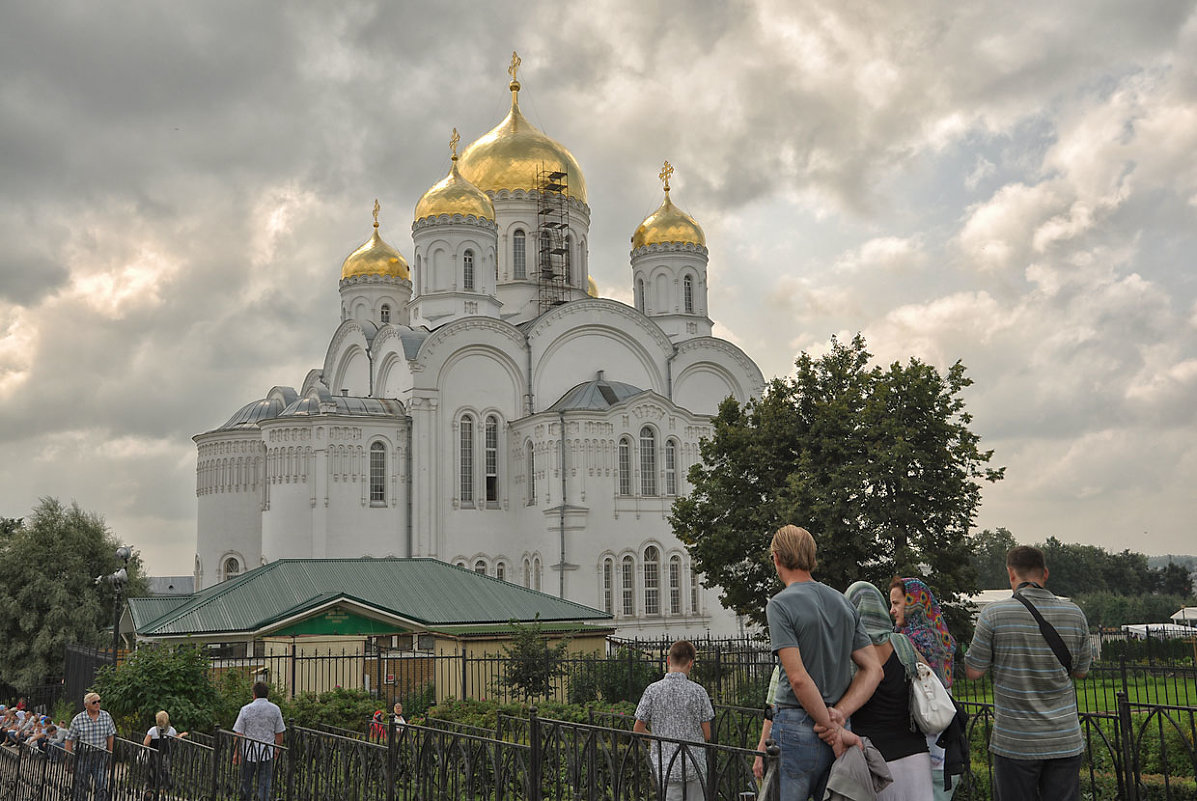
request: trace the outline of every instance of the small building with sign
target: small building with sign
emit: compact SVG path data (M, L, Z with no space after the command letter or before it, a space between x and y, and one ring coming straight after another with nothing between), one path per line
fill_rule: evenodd
M604 654L607 637L614 632L611 614L430 558L285 559L276 561L187 596L130 598L122 629L130 631L138 643L198 643L208 647L216 670L238 670L267 681L284 696L342 688L363 689L389 700L417 692L434 693L438 701L446 697L485 696L492 691L505 644L519 625L537 625L551 642L568 636L571 654Z

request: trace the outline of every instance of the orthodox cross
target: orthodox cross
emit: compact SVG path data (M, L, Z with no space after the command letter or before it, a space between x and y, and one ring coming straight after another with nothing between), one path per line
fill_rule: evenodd
M659 174L658 178L664 182L664 191L669 193L670 189L669 180L674 171L674 167L666 160Z
M509 75L511 76L512 82L517 82L517 71L522 62L516 51L513 50L512 57L508 71Z
M374 227L378 228L379 225L378 218L380 210L380 205L377 197L374 202L373 213Z
M460 137L456 128L453 128L450 141L451 153L452 160L457 160L457 147L460 140Z

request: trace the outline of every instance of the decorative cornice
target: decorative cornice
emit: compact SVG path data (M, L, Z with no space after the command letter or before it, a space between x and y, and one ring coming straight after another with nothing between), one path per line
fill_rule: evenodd
M613 313L626 320L630 321L647 333L658 343L666 355L673 353L675 349L674 343L670 340L657 324L641 312L623 303L605 298L587 298L572 301L553 308L533 321L527 330L529 340L538 338L544 330L555 321L572 315L600 309L604 311Z
M677 344L677 357L675 363L684 355L693 351L714 350L730 357L743 369L754 385L748 389L753 396L759 397L763 392L765 383L759 366L737 346L726 340L711 336L687 339Z
M460 214L447 215L443 214L433 217L427 217L414 221L412 225L413 234L420 230L431 227L450 225L468 225L497 231L497 224L492 220L477 217L473 215L464 216Z
M708 257L709 251L705 246L689 243L667 242L669 243L648 244L630 251L630 258L653 253L693 253Z
M339 288L343 289L347 287L363 284L380 284L402 286L410 288L412 283L410 279L400 278L394 276L373 274L371 275L359 275L340 279L339 284Z
M540 194L537 190L512 189L501 189L497 190L487 190L486 194L493 200L525 200L538 201ZM587 204L572 196L567 196L568 203L571 211L584 213L589 221L590 208Z

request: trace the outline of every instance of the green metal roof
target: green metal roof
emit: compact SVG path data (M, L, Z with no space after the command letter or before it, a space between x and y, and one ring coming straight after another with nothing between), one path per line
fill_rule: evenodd
M135 630L139 631L148 624L174 610L190 600L191 595L181 595L177 596L152 596L128 598L129 611Z
M183 598L175 608L162 608L158 617L149 617L156 610L143 602L163 599L129 599L137 634L146 637L196 636L256 632L341 598L431 628L459 625L500 624L513 620L524 621L607 621L611 616L601 611L428 558L398 559L280 559Z

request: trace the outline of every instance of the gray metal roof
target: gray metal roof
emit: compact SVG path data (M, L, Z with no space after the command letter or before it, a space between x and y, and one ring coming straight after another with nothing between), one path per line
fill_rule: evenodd
M253 633L341 597L426 626L504 623L511 621L608 621L611 616L601 611L432 559L281 559L200 591L172 608L160 602L173 599L128 599L138 635L149 637ZM150 617L156 609L164 609L158 617Z
M260 399L247 404L235 412L225 424L216 429L221 431L251 428L257 428L261 421L277 417L284 410L284 405L281 399Z
M405 358L409 360L413 360L417 357L419 350L423 343L431 333L426 329L421 328L419 329L409 329L400 332L399 337L404 350Z
M193 575L180 576L147 577L149 594L153 596L184 596L191 595L195 590L195 580Z
M323 415L381 417L404 417L404 410L401 402L392 399L378 398L368 398L349 396L329 395L319 399L308 397L302 398L292 403L283 410L277 416L281 418ZM321 407L332 407L327 409Z
M648 391L626 383L604 380L600 374L598 378L575 386L563 394L561 398L549 407L548 411L591 410L604 410L625 400Z

